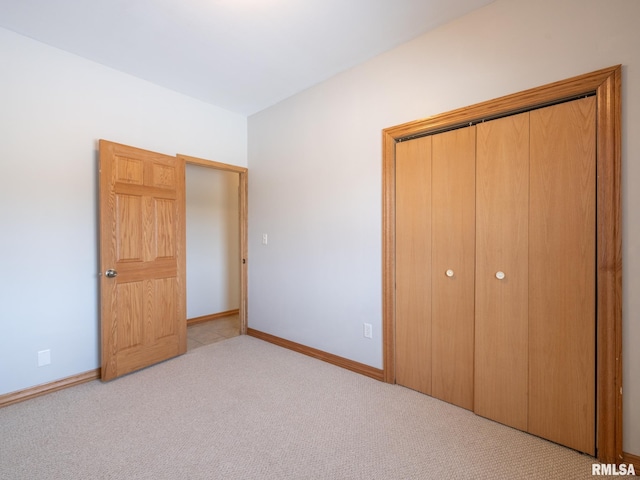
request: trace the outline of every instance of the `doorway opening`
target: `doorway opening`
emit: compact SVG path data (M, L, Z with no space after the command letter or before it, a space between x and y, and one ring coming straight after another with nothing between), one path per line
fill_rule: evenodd
M248 172L246 168L178 154L185 162L187 193L187 324L194 335L186 334L191 348L240 334L246 334L247 322L247 176Z

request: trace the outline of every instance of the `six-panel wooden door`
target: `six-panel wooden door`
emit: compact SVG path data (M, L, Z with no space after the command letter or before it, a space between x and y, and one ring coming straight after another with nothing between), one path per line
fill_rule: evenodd
M186 308L184 214L185 210L184 161L178 158L101 140L100 145L100 230L101 298L101 372L103 380L108 380L181 354L186 351Z

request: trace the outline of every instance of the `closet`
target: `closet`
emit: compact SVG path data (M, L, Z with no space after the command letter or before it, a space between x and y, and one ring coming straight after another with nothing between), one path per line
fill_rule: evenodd
M397 311L396 342L404 348L397 348L396 377L398 383L432 396L468 409L473 409L474 252L475 248L475 126L399 143L396 152L396 253Z
M482 416L590 454L595 455L596 428L596 97L590 96L399 142L395 148L395 382L470 410Z

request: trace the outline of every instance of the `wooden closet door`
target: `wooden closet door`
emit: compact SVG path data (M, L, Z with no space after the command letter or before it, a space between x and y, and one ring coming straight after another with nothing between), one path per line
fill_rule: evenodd
M522 430L527 430L528 348L528 221L529 199L529 112L482 123L477 125L477 152L476 169L477 185L476 222L476 303L474 411L478 414Z
M595 455L595 328L596 214L595 210L596 174L596 152L595 97L590 97L537 110L531 112L531 158L529 246L530 250L529 343L529 432L589 454Z
M396 383L426 394L431 394L431 137L425 137L396 144L396 358Z
M432 136L432 352L432 396L467 409L473 410L474 314L475 249L475 127L468 127Z

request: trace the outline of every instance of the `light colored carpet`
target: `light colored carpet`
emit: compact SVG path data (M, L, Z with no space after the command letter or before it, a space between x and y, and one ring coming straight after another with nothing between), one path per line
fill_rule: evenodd
M247 336L241 336L191 351L185 355L105 384L96 381L0 409L0 478L4 480L145 479L296 479L588 479L595 459L482 418L464 410L398 386L383 383Z

